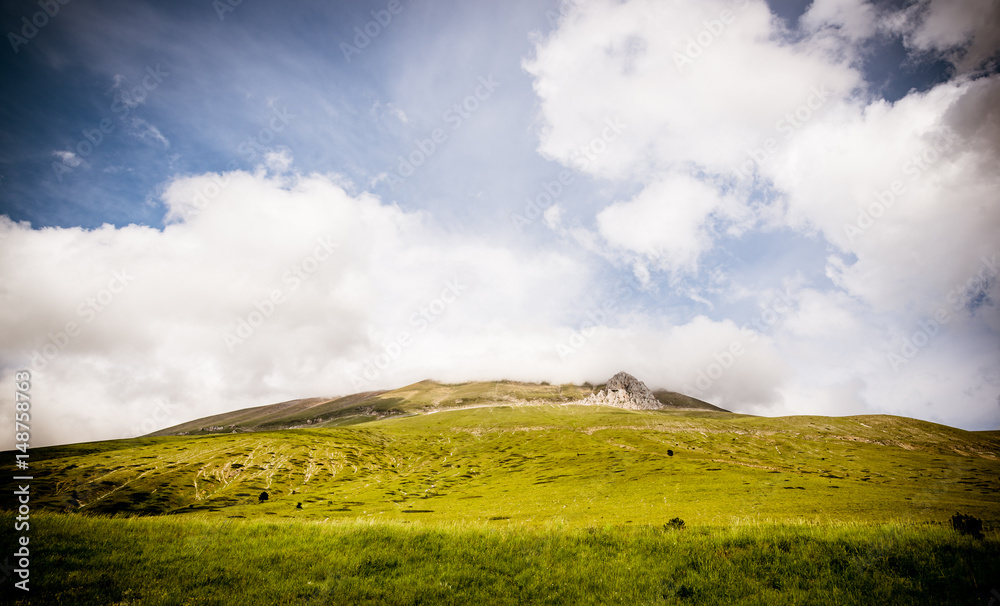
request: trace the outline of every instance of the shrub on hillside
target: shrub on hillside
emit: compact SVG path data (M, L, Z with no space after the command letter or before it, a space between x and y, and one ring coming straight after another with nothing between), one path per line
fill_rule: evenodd
M983 539L982 528L982 520L970 515L956 513L951 519L952 526L958 533L964 535L970 535L978 539Z

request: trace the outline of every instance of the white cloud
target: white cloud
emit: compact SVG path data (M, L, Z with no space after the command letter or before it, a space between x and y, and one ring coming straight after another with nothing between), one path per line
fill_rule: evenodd
M1000 3L995 0L920 0L896 15L892 22L903 35L908 46L921 51L941 51L962 70L972 70L983 67L986 61L1000 59Z
M560 226L564 212L564 209L558 204L554 204L544 211L543 216L543 223L550 229L557 230Z
M864 40L889 29L904 36L911 49L949 53L961 68L978 65L995 51L995 3L925 1L902 13L882 13L863 0L816 0L803 17L800 37L790 36L763 3L597 1L572 5L557 30L537 44L535 56L523 65L533 77L541 112L540 153L600 178L643 186L631 200L615 202L596 213L597 234L578 228L573 235L589 249L630 263L643 284L652 284L651 271L689 272L703 284L721 273L701 261L721 240L760 230L785 230L829 243L824 282L796 286L796 309L772 327L770 350L782 371L757 386L770 395L739 400L759 412L906 412L945 421L995 418L996 377L981 369L1000 366L1000 353L979 344L1000 334L1000 278L982 273L996 252L1000 215L998 162L1000 77L956 78L924 92L913 92L894 103L868 97L860 71ZM915 359L893 370L888 355L945 305L953 319L918 357L936 361L937 372ZM579 161L579 149L597 136L609 117L619 118L629 129L588 162ZM963 390L954 410L927 411L917 403L946 394L945 385ZM725 401L738 401L740 391L722 392L728 372L710 394ZM805 257L796 268L810 276L823 269L823 258L810 267ZM796 267L793 248L784 267ZM907 391L888 388L909 380Z
M600 177L650 180L663 170L692 165L720 174L732 174L746 157L747 149L761 146L767 137L774 137L779 119L808 100L814 89L825 88L835 99L845 96L861 83L859 74L818 44L789 45L779 40L780 33L764 1L735 3L725 0L671 3L641 0L622 3L605 0L577 4L559 29L536 46L535 57L523 65L533 77L544 125L538 151L571 166L580 148L599 135L608 119L617 117L630 127L582 170Z
M378 120L380 120L386 116L390 115L403 124L408 124L409 119L404 111L392 103L382 103L378 101L375 101L371 109L371 113Z
M543 379L558 366L555 346L559 313L581 293L589 272L575 259L545 251L530 256L460 235L443 236L418 213L409 213L366 194L349 196L333 176L268 175L262 171L179 177L166 186L163 197L172 221L163 231L140 226L35 230L0 218L0 272L5 276L0 326L5 336L2 353L7 369L34 363L38 426L38 443L119 437L151 415L162 402L171 402L174 422L222 410L310 395L333 395L357 392L355 379L406 331L410 337L391 365L364 382L366 388L392 387L425 378L496 377L499 373Z
M58 158L66 165L73 168L80 166L83 162L75 152L63 150L55 150L52 155Z
M811 121L844 104L862 81L849 60L813 38L794 44L781 41L783 32L764 2L688 2L670 5L649 0L624 3L601 1L575 5L557 30L537 45L534 58L524 63L540 99L542 123L539 151L545 156L598 177L637 182L646 188L627 203L617 202L597 214L598 231L613 249L630 251L638 257L629 259L638 277L651 269L673 272L692 271L720 234L737 238L759 222L773 223L774 213L747 188L757 170L805 122ZM627 125L621 134L608 131L609 122Z
M868 38L876 33L878 22L875 7L866 0L814 0L800 20L805 27L814 31L820 30L825 27L833 27L842 35L852 41Z
M624 298L617 307L595 313L589 307L597 282L581 259L559 253L514 250L460 234L441 233L423 214L407 212L367 194L348 195L334 176L258 172L178 177L166 186L162 197L174 219L163 231L141 226L33 230L29 225L0 220L2 296L9 304L0 309L6 377L18 367L36 367L33 384L38 444L120 437L221 411L300 397L345 394L367 389L396 387L429 377L447 381L506 378L557 381L601 381L620 369L632 371L654 387L694 386L695 394L732 408L778 403L787 368L769 337L742 330L731 321L698 317L677 325L636 309ZM596 327L577 344L583 319L596 317ZM560 344L575 342L571 354L560 354ZM744 349L727 363L735 342ZM715 364L726 366L717 378Z
M293 157L289 149L285 148L279 150L269 151L264 154L264 162L266 167L270 170L277 173L284 173L290 170L293 162Z
M169 148L170 144L167 139L156 126L151 124L144 119L133 117L130 122L133 134L139 138L144 140L148 138L161 143L164 147Z
M798 294L798 307L795 314L784 323L784 329L796 337L812 340L846 340L852 343L856 341L863 327L851 311L852 308L856 309L857 305L842 293L826 293L811 289L803 289Z
M644 189L631 200L612 204L596 215L599 232L612 247L630 252L657 263L664 268L677 271L696 269L699 256L711 247L712 235L706 224L711 214L724 204L718 191L698 180L684 175L668 175Z
M731 321L714 321L698 316L689 323L673 328L661 354L666 366L680 374L681 390L735 411L745 411L754 406L773 406L780 403L779 389L789 377L789 365L779 356L772 340L745 327L741 328Z
M994 193L1000 188L1000 176L991 164L997 157L996 108L1000 103L1000 80L994 78L961 84L943 84L924 94L911 94L893 105L879 101L861 109L842 108L836 121L811 122L795 133L789 145L778 151L763 170L786 196L789 224L804 229L819 227L826 239L857 258L852 263L839 254L831 257L828 273L843 288L880 310L900 309L909 304L923 311L938 305L957 281L963 281L980 266L982 256L997 252L995 235L1000 224L1000 206Z

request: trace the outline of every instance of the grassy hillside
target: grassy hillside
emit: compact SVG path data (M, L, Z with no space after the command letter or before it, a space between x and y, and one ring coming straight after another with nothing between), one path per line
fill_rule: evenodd
M352 413L338 419L346 425L260 432L259 428L332 405L332 401L301 402L246 413L241 421L256 432L152 437L31 450L32 597L55 605L282 604L813 604L985 604L1000 584L1000 436L889 416L763 418L708 410L632 411L572 404L572 398L590 389L506 384L503 405L477 387L424 383L363 398L401 412L385 418ZM961 536L947 524L956 511L983 519L986 537ZM13 534L5 533L0 547L13 554ZM13 488L8 485L2 507L11 512ZM14 513L2 513L0 522L10 527Z
M566 403L584 398L602 387L538 384L506 381L447 384L427 380L394 390L365 392L337 398L311 398L252 408L201 418L155 432L150 436L187 435L278 430L283 429L344 426L395 416L436 412L441 410L503 405L521 406L539 404ZM654 394L663 405L675 409L724 410L703 401L670 391L660 390Z
M57 511L157 514L170 513L310 519L349 519L542 525L556 521L574 526L643 523L661 524L676 516L694 524L728 524L734 520L943 521L958 510L996 523L1000 517L1000 441L994 436L904 418L885 416L764 418L714 412L638 411L570 405L480 407L393 418L347 427L214 435L147 438L33 450L34 506ZM257 502L262 491L269 493L267 502Z
M652 392L659 402L665 406L680 410L707 410L721 412L730 412L724 409L695 398L678 393L665 390L657 390Z

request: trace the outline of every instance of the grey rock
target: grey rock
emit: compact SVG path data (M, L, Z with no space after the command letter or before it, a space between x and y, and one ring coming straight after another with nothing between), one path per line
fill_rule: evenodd
M601 405L636 410L655 410L663 408L663 406L644 383L628 373L619 372L610 379L602 390L578 402L583 405Z

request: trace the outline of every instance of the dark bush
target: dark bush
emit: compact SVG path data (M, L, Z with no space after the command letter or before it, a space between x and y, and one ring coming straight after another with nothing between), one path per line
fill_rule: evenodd
M952 526L958 532L963 535L970 535L978 539L983 539L982 528L982 520L970 515L956 513L951 519Z
M683 529L685 525L684 521L678 517L676 517L668 521L668 523L664 525L664 529L671 529L669 528L678 529Z
M263 502L269 499L269 494L265 491L260 494L258 498L259 498L259 502Z

